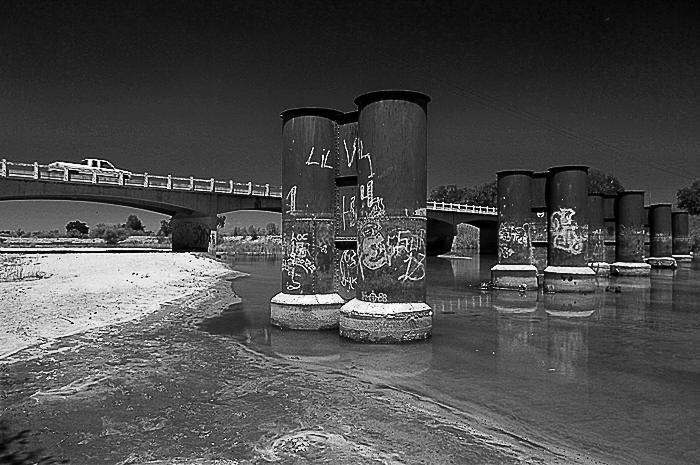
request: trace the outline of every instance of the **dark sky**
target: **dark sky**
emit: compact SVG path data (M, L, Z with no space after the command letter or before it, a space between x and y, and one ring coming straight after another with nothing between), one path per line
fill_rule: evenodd
M300 106L321 106L350 111L356 95L376 89L406 88L429 93L429 187L441 184L468 185L490 181L497 170L512 168L544 169L555 164L584 163L616 175L627 188L648 190L647 202L674 201L675 192L700 176L700 30L693 2L499 1L252 1L234 2L0 2L0 156L18 161L78 160L85 156L101 157L131 171L280 183L280 110ZM0 204L0 229L61 227L76 215L87 221L123 221L128 211L121 208L59 202L7 202ZM138 212L154 228L159 216Z

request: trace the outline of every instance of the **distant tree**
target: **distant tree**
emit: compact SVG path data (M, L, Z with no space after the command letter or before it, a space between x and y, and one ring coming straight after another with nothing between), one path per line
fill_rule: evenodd
M428 200L433 201L440 202L455 203L459 201L460 194L458 188L454 185L441 185L432 189L428 197Z
M170 221L164 219L160 221L160 227L156 234L159 236L167 236L171 235L172 231L171 224L170 226Z
M248 229L248 233L250 236L252 240L254 240L258 239L259 235L259 231L257 227L253 225L250 225Z
M594 168L590 168L588 174L588 193L609 194L615 194L625 190L623 185L616 177Z
M141 221L136 215L132 214L133 215L129 215L124 226L127 230L128 229L135 231L143 231L144 227Z
M226 216L224 215L217 215L217 229L220 229L224 227L225 225L226 220Z
M692 215L700 215L700 180L695 180L691 186L682 188L677 191L678 207L687 210Z
M69 236L74 237L76 233L79 235L88 235L90 227L85 223L78 220L74 220L66 224L65 229ZM73 236L70 235L73 234Z
M443 185L433 188L428 198L432 201L452 203L470 204L484 206L496 206L497 196L497 180L474 186L470 186L458 188L456 185Z
M279 229L277 223L271 222L266 225L266 229L267 235L278 235L279 233Z
M118 225L109 225L103 234L102 239L108 244L115 244L122 240L128 238L129 234L128 230Z

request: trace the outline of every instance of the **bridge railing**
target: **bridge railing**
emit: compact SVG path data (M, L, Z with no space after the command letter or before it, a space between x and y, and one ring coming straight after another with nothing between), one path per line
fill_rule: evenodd
M37 163L31 163L11 162L3 158L0 162L0 177L7 177L68 182L150 188L172 190L225 193L282 198L282 191L281 186L273 186L269 184L258 184L250 182L235 182L231 180L219 180L212 178L206 179L190 177L177 177L170 175L153 175L148 173L134 174L128 176L108 174L93 173L81 173L70 171L66 168L60 169L49 169L48 165L41 165Z
M498 213L496 207L483 206L451 203L442 202L428 201L427 204L427 209L431 210L440 211L459 212L492 215L497 215Z

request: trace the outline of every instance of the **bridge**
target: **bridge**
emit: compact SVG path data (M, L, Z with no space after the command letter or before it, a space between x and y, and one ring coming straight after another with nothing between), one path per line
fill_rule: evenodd
M56 170L37 162L31 163L12 162L2 158L0 162L0 200L62 200L85 201L118 205L151 211L171 216L173 250L207 250L211 232L216 230L216 214L238 210L257 210L281 212L282 204L282 190L280 186L211 178L178 177L171 175L133 174L129 176L98 173L75 173L65 168ZM497 208L439 202L427 202L428 232L427 244L432 254L449 252L457 223L468 223L480 228L480 242L483 251L495 251L497 223Z

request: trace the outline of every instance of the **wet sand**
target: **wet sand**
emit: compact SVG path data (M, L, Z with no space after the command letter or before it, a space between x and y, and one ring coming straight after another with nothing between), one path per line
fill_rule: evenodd
M42 454L80 464L169 464L318 463L356 464L361 463L486 463L586 463L584 458L523 441L505 431L487 430L465 416L426 399L338 370L259 354L223 335L211 334L200 329L202 320L234 309L238 297L232 292L230 282L223 280L197 294L177 300L138 320L91 330L19 352L0 361L1 421L13 431L31 430L27 449L43 450Z

